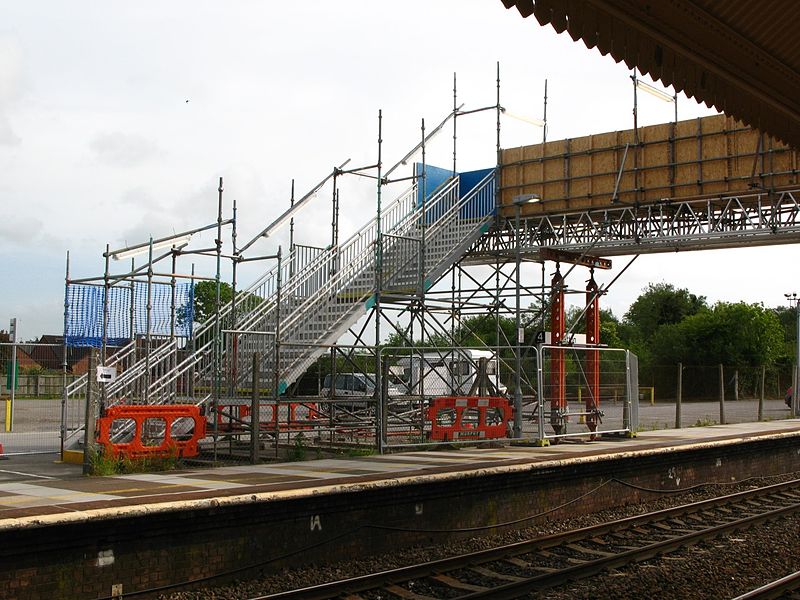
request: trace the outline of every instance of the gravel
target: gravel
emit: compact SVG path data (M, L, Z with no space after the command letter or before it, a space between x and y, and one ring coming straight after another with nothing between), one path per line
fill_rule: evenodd
M730 598L800 569L800 517L790 517L721 539L691 547L655 560L612 571L566 587L548 590L528 597L553 599L609 597L614 598L705 599ZM799 473L782 476L761 478L730 485L710 485L685 493L656 497L648 502L604 511L553 523L549 522L499 535L448 542L446 546L412 548L385 555L341 562L329 565L313 565L266 575L261 578L235 582L227 585L161 595L160 600L248 599L257 596L438 559L613 520L797 478Z
M793 516L711 542L689 547L664 557L600 575L588 581L579 582L571 586L527 596L531 598L547 598L551 600L610 598L642 598L712 600L735 597L800 569L800 516Z

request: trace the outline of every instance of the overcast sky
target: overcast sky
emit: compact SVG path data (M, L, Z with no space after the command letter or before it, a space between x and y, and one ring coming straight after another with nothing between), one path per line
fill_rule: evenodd
M376 162L377 110L383 110L383 162L393 165L419 138L421 117L432 128L452 107L453 72L458 74L459 101L468 109L494 104L496 60L501 64L502 104L513 112L541 118L544 78L549 78L548 140L631 128L632 92L628 68L505 8L499 0L315 1L295 2L125 1L19 1L0 6L0 185L0 328L7 328L9 317L18 317L22 339L62 331L65 252L70 249L73 277L102 275L104 246L120 247L215 221L218 177L225 177L225 214L234 198L239 205L239 242L249 239L287 208L292 177L300 196L347 157L353 166ZM620 317L648 282L666 281L716 300L780 303L784 292L800 290L793 278L799 251L793 247L642 256L602 301ZM494 115L459 122L459 166L464 169L494 166ZM371 181L346 179L342 188L342 240L375 213L374 185ZM299 217L297 241L322 246L329 242L330 197L324 192ZM539 128L504 119L501 145L508 147L541 141ZM640 124L670 121L673 105L640 94ZM448 132L430 149L429 163L449 166L452 141ZM678 97L681 119L714 113L691 100ZM286 243L285 233L258 244L265 254ZM582 288L584 272L568 283ZM613 272L599 275L599 284L612 280ZM243 273L242 284L256 276L252 270ZM207 233L199 242L211 242L215 236Z

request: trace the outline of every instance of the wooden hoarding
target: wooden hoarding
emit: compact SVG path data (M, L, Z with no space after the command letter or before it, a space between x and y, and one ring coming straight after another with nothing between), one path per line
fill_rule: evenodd
M514 215L513 198L536 193L542 201L522 206L522 215L575 211L612 206L616 203L631 205L644 205L670 199L739 195L750 192L798 187L798 153L780 142L724 115L702 118L638 128L638 144L632 130L605 133L503 150L500 183L500 203L503 214Z

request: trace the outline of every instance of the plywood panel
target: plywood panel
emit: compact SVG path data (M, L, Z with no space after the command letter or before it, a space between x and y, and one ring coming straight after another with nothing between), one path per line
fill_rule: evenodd
M500 208L511 215L513 197L522 194L539 194L544 201L523 207L524 215L609 206L619 177L618 198L620 202L645 204L665 199L739 194L761 188L784 188L798 184L798 158L795 150L724 115L639 128L637 145L633 130L617 131L502 150ZM623 164L626 145L628 150Z

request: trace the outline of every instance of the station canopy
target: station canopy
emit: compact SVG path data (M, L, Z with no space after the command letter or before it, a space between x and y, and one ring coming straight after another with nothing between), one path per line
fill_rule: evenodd
M575 41L582 40L588 48L596 48L604 55L608 54L658 81L800 149L800 37L796 34L800 19L800 2L785 0L770 2L751 2L729 0L501 0L507 8L516 7L523 17L534 16L541 25L551 24L559 33L566 31Z

